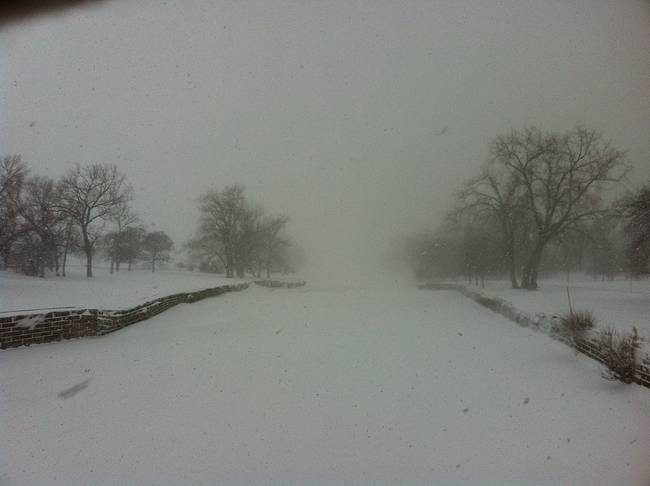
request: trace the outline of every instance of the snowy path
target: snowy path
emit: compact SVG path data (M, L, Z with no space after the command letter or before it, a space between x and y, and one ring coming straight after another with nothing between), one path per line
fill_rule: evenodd
M575 355L567 348L495 315L455 293L394 289L321 288L312 286L288 291L259 288L175 308L155 318L105 337L0 352L0 481L1 485L164 484L364 484L646 484L650 478L650 393L637 386L625 387L600 379L596 363Z

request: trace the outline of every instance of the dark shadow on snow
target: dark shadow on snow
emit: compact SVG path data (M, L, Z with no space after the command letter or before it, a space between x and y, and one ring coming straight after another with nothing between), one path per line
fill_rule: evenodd
M91 378L89 378L59 393L58 396L64 399L70 398L86 388Z

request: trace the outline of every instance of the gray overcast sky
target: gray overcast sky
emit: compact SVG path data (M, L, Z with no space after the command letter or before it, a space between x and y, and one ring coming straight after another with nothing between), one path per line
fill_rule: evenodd
M168 232L179 244L192 234L197 216L195 196L209 187L243 182L251 198L292 217L291 232L305 248L312 263L334 270L358 261L357 271L375 265L388 240L397 233L435 225L458 185L476 171L485 158L489 141L497 134L529 124L562 131L580 121L600 130L629 153L637 181L650 178L650 3L646 0L596 0L302 1L216 1L107 0L99 6L36 18L0 31L0 152L21 153L34 172L57 177L75 163L108 162L119 164L137 191L136 207L145 220Z

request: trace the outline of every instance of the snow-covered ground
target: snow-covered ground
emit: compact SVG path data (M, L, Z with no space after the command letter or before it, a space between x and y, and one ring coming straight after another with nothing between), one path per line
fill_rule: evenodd
M596 362L576 355L567 347L502 318L454 292L434 292L394 287L357 288L313 285L293 290L252 287L246 291L176 307L154 318L107 336L0 351L0 485L166 484L608 484L647 485L650 478L650 391L638 386L625 386L601 379Z
M487 281L483 293L505 299L520 310L532 314L541 313L561 315L569 311L567 292L568 285L573 310L591 310L598 320L598 327L612 326L620 329L631 330L632 326L636 327L641 335L650 338L650 279L626 280L621 278L613 281L597 281L585 276L574 276L568 281L564 278L544 279L539 282L540 287L538 291L511 290L509 281ZM472 285L471 289L478 289Z
M86 279L83 266L76 266L71 268L66 278L49 275L44 278L30 277L7 271L0 271L0 313L44 308L69 307L112 309L122 309L164 296L180 292L199 290L220 285L237 283L243 280L227 279L220 275L183 271L162 271L134 270L130 272L122 270L118 273L110 274L106 268L96 268L93 279Z

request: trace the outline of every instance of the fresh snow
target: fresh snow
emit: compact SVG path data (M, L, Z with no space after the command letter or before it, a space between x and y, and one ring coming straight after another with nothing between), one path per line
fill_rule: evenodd
M510 281L486 281L485 290L475 286L467 286L490 296L500 297L511 303L518 309L533 315L540 313L562 315L569 312L567 292L568 285L573 310L591 310L598 320L597 327L614 327L621 330L631 330L634 325L641 335L650 341L650 279L637 280L620 279L609 281L594 280L585 276L577 275L568 280L560 278L540 280L538 291L528 291L520 289L510 289Z
M518 326L454 292L421 291L412 288L321 286L313 284L295 290L257 288L178 306L151 319L106 336L0 351L0 485L194 484L603 484L647 485L650 478L650 391L638 386L626 386L601 379L598 365L539 333Z
M37 325L41 323L45 320L45 316L42 314L34 314L36 315L31 315L23 318L17 321L16 326L17 328L30 329L34 329Z
M196 291L215 286L240 283L240 279L228 279L220 275L183 271L160 271L134 270L130 272L122 270L118 273L111 274L105 269L96 269L93 279L87 279L83 273L83 268L77 267L72 269L65 278L51 275L44 278L30 277L6 271L0 271L0 313L15 312L26 310L41 310L65 307L111 309L124 309L175 293Z

